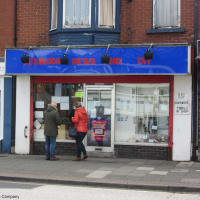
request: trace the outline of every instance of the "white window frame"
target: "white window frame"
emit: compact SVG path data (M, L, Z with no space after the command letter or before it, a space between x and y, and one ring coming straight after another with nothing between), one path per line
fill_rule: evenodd
M51 29L49 30L56 30L58 25L58 4L59 0L52 0L51 3L52 3L51 10ZM54 11L53 13L54 7L54 2L57 1L57 12L55 17L54 15ZM56 23L54 28L53 26L53 19L56 18Z
M179 28L181 24L181 2L182 1L178 0L178 14L177 12L178 16L178 22L177 26L170 26L166 27L166 26L157 27L156 24L156 13L154 12L156 12L155 8L156 2L158 0L153 0L153 28L155 29L170 28Z
M98 28L115 28L115 18L116 14L115 16L116 12L116 0L112 0L113 2L113 26L100 26L100 12L101 14L100 10L101 12L100 7L100 1L102 0L98 0L98 9L99 7L98 14Z
M66 10L65 12L66 1L68 0L63 0L63 19L62 17L63 21L63 28L87 28L91 27L91 2L92 4L91 0L89 0L89 26L83 25L84 26L77 25L73 25L69 26L65 25L65 16Z

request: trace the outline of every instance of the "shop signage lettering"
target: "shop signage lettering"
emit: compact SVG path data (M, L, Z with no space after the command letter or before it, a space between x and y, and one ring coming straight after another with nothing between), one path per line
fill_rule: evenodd
M179 92L175 101L174 100L175 109L175 113L178 114L190 114L190 102L187 95L183 92Z
M26 65L46 65L53 64L51 65L60 64L60 58L40 58L34 59L36 58L30 58L29 61L30 62ZM72 58L72 65L82 65L80 64L92 65L96 64L96 62L95 58ZM122 64L122 58L110 58L110 64L118 65ZM146 60L142 57L138 57L137 60L137 64L150 64L151 60Z
M150 64L151 60L146 60L142 57L138 57L137 59L137 63L140 64Z
M89 64L95 64L95 59L93 58L72 58L72 65L83 64L91 65Z
M26 65L43 65L54 64L52 65L56 64L60 64L60 58L40 58L36 59L34 58L30 58L29 61L30 62Z
M92 64L90 65L96 64L96 62L95 58L72 58L72 65L81 64L85 64L89 65ZM110 58L110 64L114 64L118 65L122 64L122 58Z
M48 65L53 64L51 65L61 64L60 62L60 58L40 58L36 59L34 58L30 58L29 61L30 62L26 64L29 65ZM72 58L72 65L82 65L80 64L92 65L96 64L96 62L95 58ZM110 64L113 64L118 65L122 64L122 58L110 58Z

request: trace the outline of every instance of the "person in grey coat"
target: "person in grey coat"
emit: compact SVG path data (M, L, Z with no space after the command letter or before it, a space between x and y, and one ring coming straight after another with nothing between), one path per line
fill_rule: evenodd
M58 127L61 123L60 122L60 117L57 109L57 105L56 102L52 102L50 105L49 103L47 109L44 113L44 122L45 126L44 130L44 134L46 138L45 145L45 150L46 160L58 160L57 156L56 158L54 153L55 152L56 138L58 134Z

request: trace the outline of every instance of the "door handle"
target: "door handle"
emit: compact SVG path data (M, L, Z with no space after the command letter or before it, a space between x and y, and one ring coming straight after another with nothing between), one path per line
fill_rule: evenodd
M26 125L24 128L24 137L27 138L29 136L27 136L26 132L28 128Z

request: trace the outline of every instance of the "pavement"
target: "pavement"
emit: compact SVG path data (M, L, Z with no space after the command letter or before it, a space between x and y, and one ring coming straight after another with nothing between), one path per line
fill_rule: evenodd
M4 154L0 154L0 180L8 181L31 182L55 184L73 185L82 186L102 187L149 190L156 190L174 192L195 192L200 193L200 162L179 162L159 160L133 159L111 158L100 158L90 157L86 160L82 161L72 161L73 156L59 156L60 160L58 161L47 161L43 155L26 155Z

